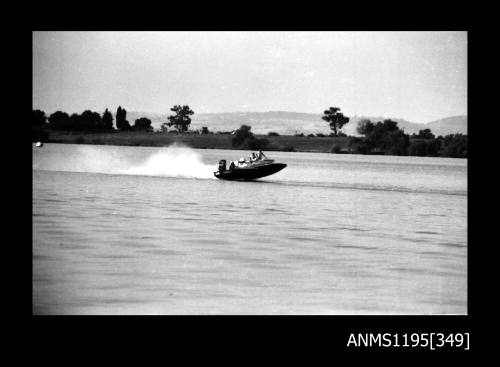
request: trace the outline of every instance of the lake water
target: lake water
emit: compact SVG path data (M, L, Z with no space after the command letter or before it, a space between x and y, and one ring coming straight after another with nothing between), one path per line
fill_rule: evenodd
M33 147L33 314L467 314L467 159L320 154L312 153L268 152L268 157L287 164L287 168L274 175L252 182L232 182L213 178L219 159L233 160L251 152L220 150L197 150L180 147L159 148L58 144L46 144L41 148Z

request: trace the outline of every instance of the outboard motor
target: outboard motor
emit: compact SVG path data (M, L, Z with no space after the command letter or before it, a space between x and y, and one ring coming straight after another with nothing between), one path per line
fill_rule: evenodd
M226 169L226 160L220 160L219 163L219 169L218 167L219 172L225 171Z

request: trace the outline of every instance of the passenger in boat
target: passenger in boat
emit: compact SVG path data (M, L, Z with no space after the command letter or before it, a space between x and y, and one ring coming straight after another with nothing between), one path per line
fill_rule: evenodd
M229 170L234 170L235 168L235 163L236 162L232 161L229 167Z
M257 159L257 154L254 152L253 151L250 159L250 162L255 162Z
M259 160L263 159L263 155L262 150L259 150L258 157L257 155L257 160Z

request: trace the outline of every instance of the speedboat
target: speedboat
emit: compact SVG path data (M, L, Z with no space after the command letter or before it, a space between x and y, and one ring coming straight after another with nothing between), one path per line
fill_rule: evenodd
M229 169L226 169L226 160L219 160L219 170L214 173L215 177L225 180L236 180L247 181L256 179L271 175L285 168L287 165L283 163L274 163L274 160L267 158L261 151L252 158L246 160L242 158L238 161L231 162Z

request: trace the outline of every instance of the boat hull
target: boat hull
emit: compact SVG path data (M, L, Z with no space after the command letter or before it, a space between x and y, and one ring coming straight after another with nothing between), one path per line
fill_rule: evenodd
M225 180L233 180L246 181L253 180L271 175L272 174L276 173L286 167L288 165L281 163L273 163L260 166L244 168L239 168L231 170L227 170L214 172L215 177Z

